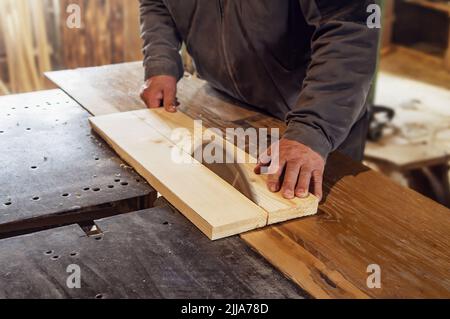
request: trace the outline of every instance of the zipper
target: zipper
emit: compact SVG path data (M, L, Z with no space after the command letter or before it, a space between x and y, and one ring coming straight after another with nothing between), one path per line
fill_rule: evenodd
M241 92L234 77L231 65L229 61L229 60L226 49L225 33L224 12L224 1L227 1L225 0L218 0L220 14L221 32L221 42L222 50L224 57L225 63L227 70L235 91L242 101L245 101Z

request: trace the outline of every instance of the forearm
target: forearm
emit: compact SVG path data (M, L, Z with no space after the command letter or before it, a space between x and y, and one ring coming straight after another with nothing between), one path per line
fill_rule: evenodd
M180 79L183 74L183 67L181 57L179 53L181 46L181 40L170 14L162 0L140 0L141 36L143 40L143 47L145 74L145 80L157 75L168 75Z
M306 0L301 2L304 13L307 17L308 22L315 27L315 31L312 42L312 57L297 105L287 116L288 130L284 136L309 146L325 158L333 151L337 149L347 137L352 127L365 111L365 104L371 85L376 66L376 59L378 43L378 31L367 27L366 1L356 0L346 0L339 4L326 5L331 1L316 1Z

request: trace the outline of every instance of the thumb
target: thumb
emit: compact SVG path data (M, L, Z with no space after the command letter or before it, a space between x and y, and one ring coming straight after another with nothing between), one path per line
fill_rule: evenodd
M153 89L142 93L141 96L142 99L145 103L148 108L157 108L161 107L162 100L163 98L163 94L162 90L157 90Z

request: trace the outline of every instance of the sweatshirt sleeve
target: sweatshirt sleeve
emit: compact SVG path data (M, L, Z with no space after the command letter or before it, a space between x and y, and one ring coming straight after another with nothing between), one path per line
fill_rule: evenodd
M304 15L308 24L315 28L311 45L311 59L300 96L295 108L288 114L286 119L288 127L284 137L297 141L308 146L326 158L344 142L353 126L364 113L366 100L371 86L376 67L379 30L368 28L367 21L370 14L366 8L375 1L351 0L299 0Z
M183 66L181 57L179 51L180 51L182 42L176 28L173 20L168 9L162 0L140 0L141 37L143 40L143 47L145 74L145 80L157 75L170 75L180 79L183 74Z

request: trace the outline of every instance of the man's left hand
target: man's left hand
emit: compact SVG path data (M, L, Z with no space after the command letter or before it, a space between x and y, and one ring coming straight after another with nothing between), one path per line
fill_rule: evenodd
M263 167L267 168L268 174L267 187L273 192L277 192L281 191L283 196L288 199L292 199L295 197L306 198L309 194L310 185L312 186L313 194L322 200L322 189L323 175L325 167L325 160L316 152L307 146L295 141L283 138L271 146L260 158L255 171L256 174L260 174Z

